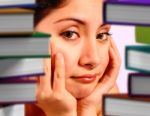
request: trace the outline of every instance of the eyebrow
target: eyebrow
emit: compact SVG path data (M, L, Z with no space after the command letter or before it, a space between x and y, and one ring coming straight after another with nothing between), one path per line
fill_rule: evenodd
M61 19L54 22L55 23L57 23L65 21L74 21L83 25L85 25L85 22L79 19L75 18L63 18L65 19Z
M63 18L65 19L61 19L54 22L55 23L59 23L65 21L74 21L80 24L85 25L87 24L82 20L75 18ZM99 26L102 27L108 24L103 24Z

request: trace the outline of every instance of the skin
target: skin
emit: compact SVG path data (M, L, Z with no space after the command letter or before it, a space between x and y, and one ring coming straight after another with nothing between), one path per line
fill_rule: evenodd
M102 0L86 0L86 2L81 0L69 0L68 4L61 8L54 10L51 12L36 25L36 31L38 31L52 34L51 43L50 41L51 46L50 50L52 55L51 59L45 59L45 69L46 75L39 79L37 87L37 106L40 107L47 116L91 116L95 116L100 115L101 110L102 96L105 93L114 92L118 92L117 87L115 83L119 71L120 63L120 59L118 51L111 37L107 34L109 31L111 26L107 24L103 25L102 16ZM83 82L76 78L85 75L90 75L95 76L94 80L90 82Z

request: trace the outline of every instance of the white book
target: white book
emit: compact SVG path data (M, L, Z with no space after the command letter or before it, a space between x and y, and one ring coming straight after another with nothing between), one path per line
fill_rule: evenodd
M11 6L25 6L34 5L36 2L36 0L0 0L0 7L4 7L8 6L6 7Z
M25 116L24 109L24 104L16 104L14 105L9 105L0 107L0 116Z
M126 68L131 70L143 72L150 72L150 64L149 66L150 62L150 46L148 45L138 45L132 46L134 45L130 45L126 46L126 48L125 52L126 52L125 56L126 56L125 60Z
M15 8L0 8L0 35L5 35L18 34L23 35L32 34L32 33L34 30L34 10L29 9L17 8L13 7Z
M104 95L103 100L103 116L149 116L150 114L150 98L146 98L142 97L143 98L130 97L126 94L111 94L113 95L109 94L111 95Z
M36 88L37 84L36 83L36 79L35 81L33 80L18 79L14 80L16 79L11 80L7 79L9 80L4 80L2 81L1 79L0 84L0 104L11 104L26 103L34 103L36 100Z
M124 25L122 24L129 25L150 25L150 13L149 15L150 9L150 4L149 0L146 0L145 0L145 3L144 2L142 3L143 0L138 0L141 1L141 3L141 5L139 1L139 3L135 1L134 2L130 0L128 0L128 2L124 3L126 2L121 2L121 0L107 0L107 2L105 2L104 7L104 22L106 23L117 24L121 25L120 24ZM146 2L147 1L147 4Z
M11 36L0 37L0 58L21 57L21 58L28 57L48 57L50 56L49 49L50 36L49 34L37 33L33 33L33 35L29 36L15 36L9 37Z
M35 76L44 75L44 67L43 60L45 59L41 58L10 58L6 59L0 59L0 79L13 78L22 77L26 77Z
M130 96L139 96L150 97L150 74L148 73L129 73L128 82L128 92Z

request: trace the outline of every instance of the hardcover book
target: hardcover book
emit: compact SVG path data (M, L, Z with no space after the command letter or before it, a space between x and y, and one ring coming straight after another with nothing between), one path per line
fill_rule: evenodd
M36 5L36 0L0 0L0 8L7 7L32 7Z
M150 24L150 4L141 4L134 2L136 3L130 3L130 2L128 3L120 2L106 1L104 4L103 8L104 14L104 20L103 18L104 23L118 24L125 25L142 25L149 26Z
M109 95L104 95L103 98L103 116L149 116L150 112L150 98L141 97L139 98L134 97L130 97L126 94L109 94L111 95L107 94Z
M36 81L30 80L0 80L0 104L9 104L24 103L30 103L30 102L32 103L36 101Z
M49 34L39 33L33 33L33 35L29 36L25 36L19 37L15 36L11 37L7 36L9 37L0 37L0 58L10 58L8 57L12 58L15 57L13 58L19 57L17 58L34 57L48 57L50 56L49 49L49 44L50 46L49 41L50 36Z
M2 105L0 108L0 116L24 116L24 107L25 109L24 104L10 104L8 105Z
M146 73L129 73L128 78L128 92L130 96L134 96L141 97L141 96L146 97L150 97L150 74Z
M34 11L30 9L16 8L1 8L0 11L0 35L16 35L14 34L19 35L17 34L24 35L29 35L29 34L31 35L34 30Z
M130 4L134 3L133 4L137 3L142 4L150 4L150 0L109 0L107 1L114 2L121 2Z
M45 59L41 58L9 58L7 59L0 59L0 79L12 78L25 77L37 76L44 75L44 67L43 60Z
M146 73L149 73L150 71L150 47L149 45L134 45L136 46L128 45L130 46L126 46L125 51L125 65L126 69L132 70L134 71L138 71Z
M150 44L150 27L146 26L136 26L135 29L135 34L136 42L146 44Z

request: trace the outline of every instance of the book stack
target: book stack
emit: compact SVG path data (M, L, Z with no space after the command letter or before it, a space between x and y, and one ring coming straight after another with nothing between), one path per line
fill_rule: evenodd
M15 106L12 104L20 104L31 103L36 102L36 79L31 81L30 77L38 77L42 75L44 75L44 67L43 62L44 58L50 58L49 47L49 41L50 35L45 33L37 32L34 31L34 10L31 8L36 5L35 0L1 0L0 3L0 107L1 105L0 110L3 112L7 111L4 109L12 109L8 107ZM3 116L8 116L7 112L6 115L4 113Z
M150 114L150 61L150 26L149 28L150 22L150 16L148 12L150 11L150 1L148 0L107 0L109 1L105 2L104 8L105 22L113 24L134 25L135 27L135 40L137 44L138 45L129 45L125 46L125 68L133 72L128 74L128 93L124 94L107 94L103 96L103 115L106 116L149 116Z

